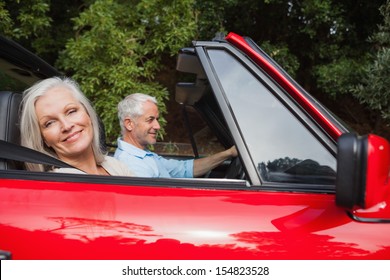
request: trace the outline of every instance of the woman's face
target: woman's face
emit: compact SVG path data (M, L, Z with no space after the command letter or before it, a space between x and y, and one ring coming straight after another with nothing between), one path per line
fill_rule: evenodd
M35 104L35 110L42 136L47 146L53 148L59 158L65 161L68 159L73 160L85 155L86 152L92 152L93 131L91 119L82 105L73 95L69 89L65 87L54 87L48 91L42 96L38 98Z

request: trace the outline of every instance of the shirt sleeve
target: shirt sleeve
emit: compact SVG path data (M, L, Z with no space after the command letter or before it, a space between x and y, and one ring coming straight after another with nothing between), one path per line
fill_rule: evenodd
M147 150L141 150L118 139L118 146L114 154L114 157L126 165L136 176L143 177L154 177L167 178L171 177L182 178L193 178L193 169L194 163L192 159L186 160L167 159L157 154Z
M194 161L193 159L185 160L167 159L161 156L157 157L158 164L161 164L167 171L170 175L171 177L178 178L193 178L193 169Z
M139 158L128 154L124 152L120 153L115 152L115 158L117 159L126 165L134 174L134 176L143 177L159 177L159 173L156 165L154 162L153 157Z

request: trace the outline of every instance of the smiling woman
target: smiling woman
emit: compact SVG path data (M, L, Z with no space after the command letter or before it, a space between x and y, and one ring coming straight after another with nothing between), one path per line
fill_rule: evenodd
M39 127L46 145L54 150L60 159L66 161L78 161L78 158L83 156L84 151L87 151L87 154L93 156L93 150L90 144L93 140L92 122L83 106L77 101L68 88L58 87L50 89L35 102L35 109Z
M69 78L62 78L54 77L40 81L25 91L23 96L21 120L21 137L22 145L31 148L58 158L67 163L75 167L75 169L51 169L57 172L83 172L88 174L103 175L119 175L128 176L133 175L126 167L118 161L105 155L100 144L99 137L100 133L99 128L98 118L90 103L81 91L75 81ZM44 171L44 166L36 164L26 164L29 170Z

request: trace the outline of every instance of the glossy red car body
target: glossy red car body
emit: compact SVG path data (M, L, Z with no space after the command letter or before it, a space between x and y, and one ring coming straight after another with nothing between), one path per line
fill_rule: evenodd
M0 250L11 253L13 259L194 259L202 260L224 259L390 259L390 235L389 186L388 179L390 162L388 142L381 138L373 137L370 149L382 149L386 154L368 153L381 159L370 159L365 177L369 196L366 201L367 207L356 206L350 209L335 205L335 184L268 181L264 180L260 171L258 178L254 178L251 163L250 143L242 146L224 111L228 125L231 130L246 172L245 180L211 178L191 179L110 178L98 176L44 173L37 173L18 170L0 170ZM337 138L348 131L332 119L308 97L297 84L288 77L271 61L261 55L241 36L231 33L220 44L238 49L236 57L240 58L241 52L252 60L303 108L314 119L309 122L316 126L312 129L325 138L319 142L330 146L329 150L337 148ZM217 92L210 73L218 71L204 62L207 56L202 53L202 48L219 49L217 42L194 42L194 48L213 88ZM381 185L379 195L373 190Z
M269 192L202 190L89 184L34 182L21 180L1 180L1 244L6 244L12 250L14 259L361 259L387 259L390 255L389 236L383 233L388 231L388 224L365 224L351 220L344 210L334 207L334 196L321 194L309 194L305 195L289 193L276 194Z

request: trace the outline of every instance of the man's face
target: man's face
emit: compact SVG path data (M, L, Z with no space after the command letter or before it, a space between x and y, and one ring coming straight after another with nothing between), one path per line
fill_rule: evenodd
M159 117L159 113L158 108L153 102L148 101L143 104L144 113L136 119L127 121L126 127L128 131L128 137L131 143L139 148L144 149L149 145L154 145L157 140L157 134L160 128L160 125L158 121Z

